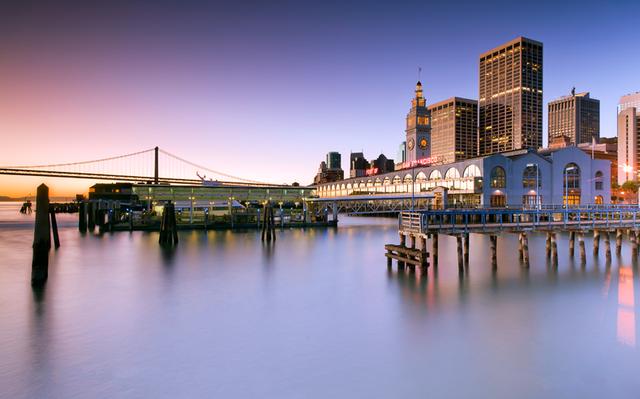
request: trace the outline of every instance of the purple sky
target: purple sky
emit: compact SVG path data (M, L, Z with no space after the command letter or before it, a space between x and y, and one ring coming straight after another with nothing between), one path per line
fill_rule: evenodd
M46 6L24 3L0 8L0 129L4 142L0 149L0 164L38 164L98 158L159 146L202 165L261 181L309 183L326 151L341 151L345 170L349 151L363 151L369 159L383 152L392 158L404 137L404 119L412 96L418 67L422 66L422 79L429 104L453 96L478 98L478 54L520 35L544 42L545 142L546 138L546 102L577 88L601 100L601 136L615 136L616 103L621 95L640 90L640 56L638 52L640 3L636 2L470 2L428 2L375 4L371 2L236 2L209 4L178 2L119 2L95 6L58 3ZM0 195L26 194L43 179L0 177ZM51 181L60 193L82 192L89 181Z

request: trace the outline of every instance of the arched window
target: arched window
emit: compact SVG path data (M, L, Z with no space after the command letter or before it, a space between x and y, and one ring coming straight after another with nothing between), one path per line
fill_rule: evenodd
M504 169L500 166L496 166L491 170L490 180L491 188L506 188L506 174Z
M601 171L597 171L595 174L595 189L598 190L602 190L603 188L603 174Z
M458 170L454 167L452 167L448 169L445 174L445 179L455 179L460 178L460 174Z
M426 176L424 172L419 172L416 176L416 181L419 182L423 182L427 180Z
M411 182L412 184L412 179L413 181L411 174L406 174L404 178L404 183L410 184Z
M481 172L477 165L472 164L466 167L463 173L463 177L481 177Z
M386 177L383 181L383 186L387 186L391 184L391 179L390 181L389 177Z
M523 188L528 188L535 189L541 187L541 176L539 172L538 165L536 164L530 164L526 166L523 172L522 183L523 181Z
M393 184L401 184L402 182L402 178L400 176L396 175L397 176L394 176L393 180Z
M568 163L564 169L563 174L563 184L565 189L580 189L580 168L574 163Z
M429 176L429 180L440 180L442 179L442 175L440 171L436 169L435 169L433 170L432 170Z

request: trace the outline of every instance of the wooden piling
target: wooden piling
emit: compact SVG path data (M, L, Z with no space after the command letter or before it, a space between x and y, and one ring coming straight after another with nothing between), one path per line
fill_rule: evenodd
M80 232L82 233L86 233L87 229L87 204L84 200L78 204L79 221L78 226Z
M434 267L437 267L438 263L438 234L434 233L433 235L432 233L432 258L433 262L432 262Z
M523 247L523 262L525 266L525 267L529 268L530 264L529 259L529 254L528 237L526 233L522 233Z
M593 246L593 255L598 257L599 253L600 235L600 231L596 229L595 231L594 229Z
M409 238L410 248L415 249L416 245L416 238L414 234L409 234Z
M470 244L470 240L469 233L465 233L464 236L464 249L463 247L464 253L464 264L468 266L469 264L469 254L470 250L469 246Z
M54 243L54 248L57 249L60 247L60 241L58 231L56 216L55 211L52 207L50 207L49 211L51 227Z
M546 256L548 258L550 258L551 254L551 232L547 232L546 235L546 240L545 244Z
M92 233L95 229L95 204L91 202L88 202L87 205L88 226L88 230Z
M457 245L458 265L458 269L463 269L464 260L463 259L462 237L461 235L457 235L456 237Z
M578 234L579 248L581 263L584 264L586 263L586 253L584 239L584 233L580 232Z
M34 233L32 267L31 282L32 286L43 286L48 277L48 252L51 246L49 211L49 206L48 187L42 183L37 189L36 206L36 216Z
M616 254L620 256L622 244L622 229L616 229Z
M557 239L556 233L551 233L551 257L553 267L558 265Z
M175 206L170 200L164 207L162 217L161 227L160 231L159 244L167 246L177 245L178 241L177 226L176 221L175 210Z
M490 235L491 258L492 269L497 269L497 236L493 235Z
M569 255L572 259L574 257L575 247L575 238L576 232L574 231L570 231L569 234Z
M607 259L610 259L611 257L611 249L610 240L609 231L604 231L604 235L605 249L605 255Z
M524 256L523 237L523 233L519 233L518 235L519 249L519 260L522 261L524 260Z

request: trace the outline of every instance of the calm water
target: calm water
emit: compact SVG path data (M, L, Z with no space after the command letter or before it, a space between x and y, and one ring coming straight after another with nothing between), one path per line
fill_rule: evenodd
M588 261L584 268L567 258L567 237L560 237L558 269L549 268L544 259L544 237L531 237L531 270L521 269L517 259L517 236L503 235L499 240L499 268L494 274L488 264L488 237L471 236L471 263L467 275L458 276L454 239L441 236L441 262L436 274L432 268L427 276L387 271L382 245L398 241L395 219L342 218L339 229L284 230L273 247L261 244L258 232L182 232L176 251L161 251L155 233L79 235L73 215L60 217L62 248L50 254L50 278L44 292L34 293L29 285L33 219L17 214L18 204L0 204L0 348L0 397L13 398L214 397L331 398L335 397L526 398L557 397L608 398L640 398L640 355L638 349L638 270L625 243L622 254L607 265L602 252L599 262L590 256L591 241L587 239Z

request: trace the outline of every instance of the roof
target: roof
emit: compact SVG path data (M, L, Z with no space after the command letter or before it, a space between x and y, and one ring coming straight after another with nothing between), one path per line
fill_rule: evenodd
M538 41L521 36L520 36L516 38L503 44L493 48L480 54L480 57L483 57L487 55L491 54L504 48L510 45L520 42L526 42L539 45L539 46L543 46L543 43Z

